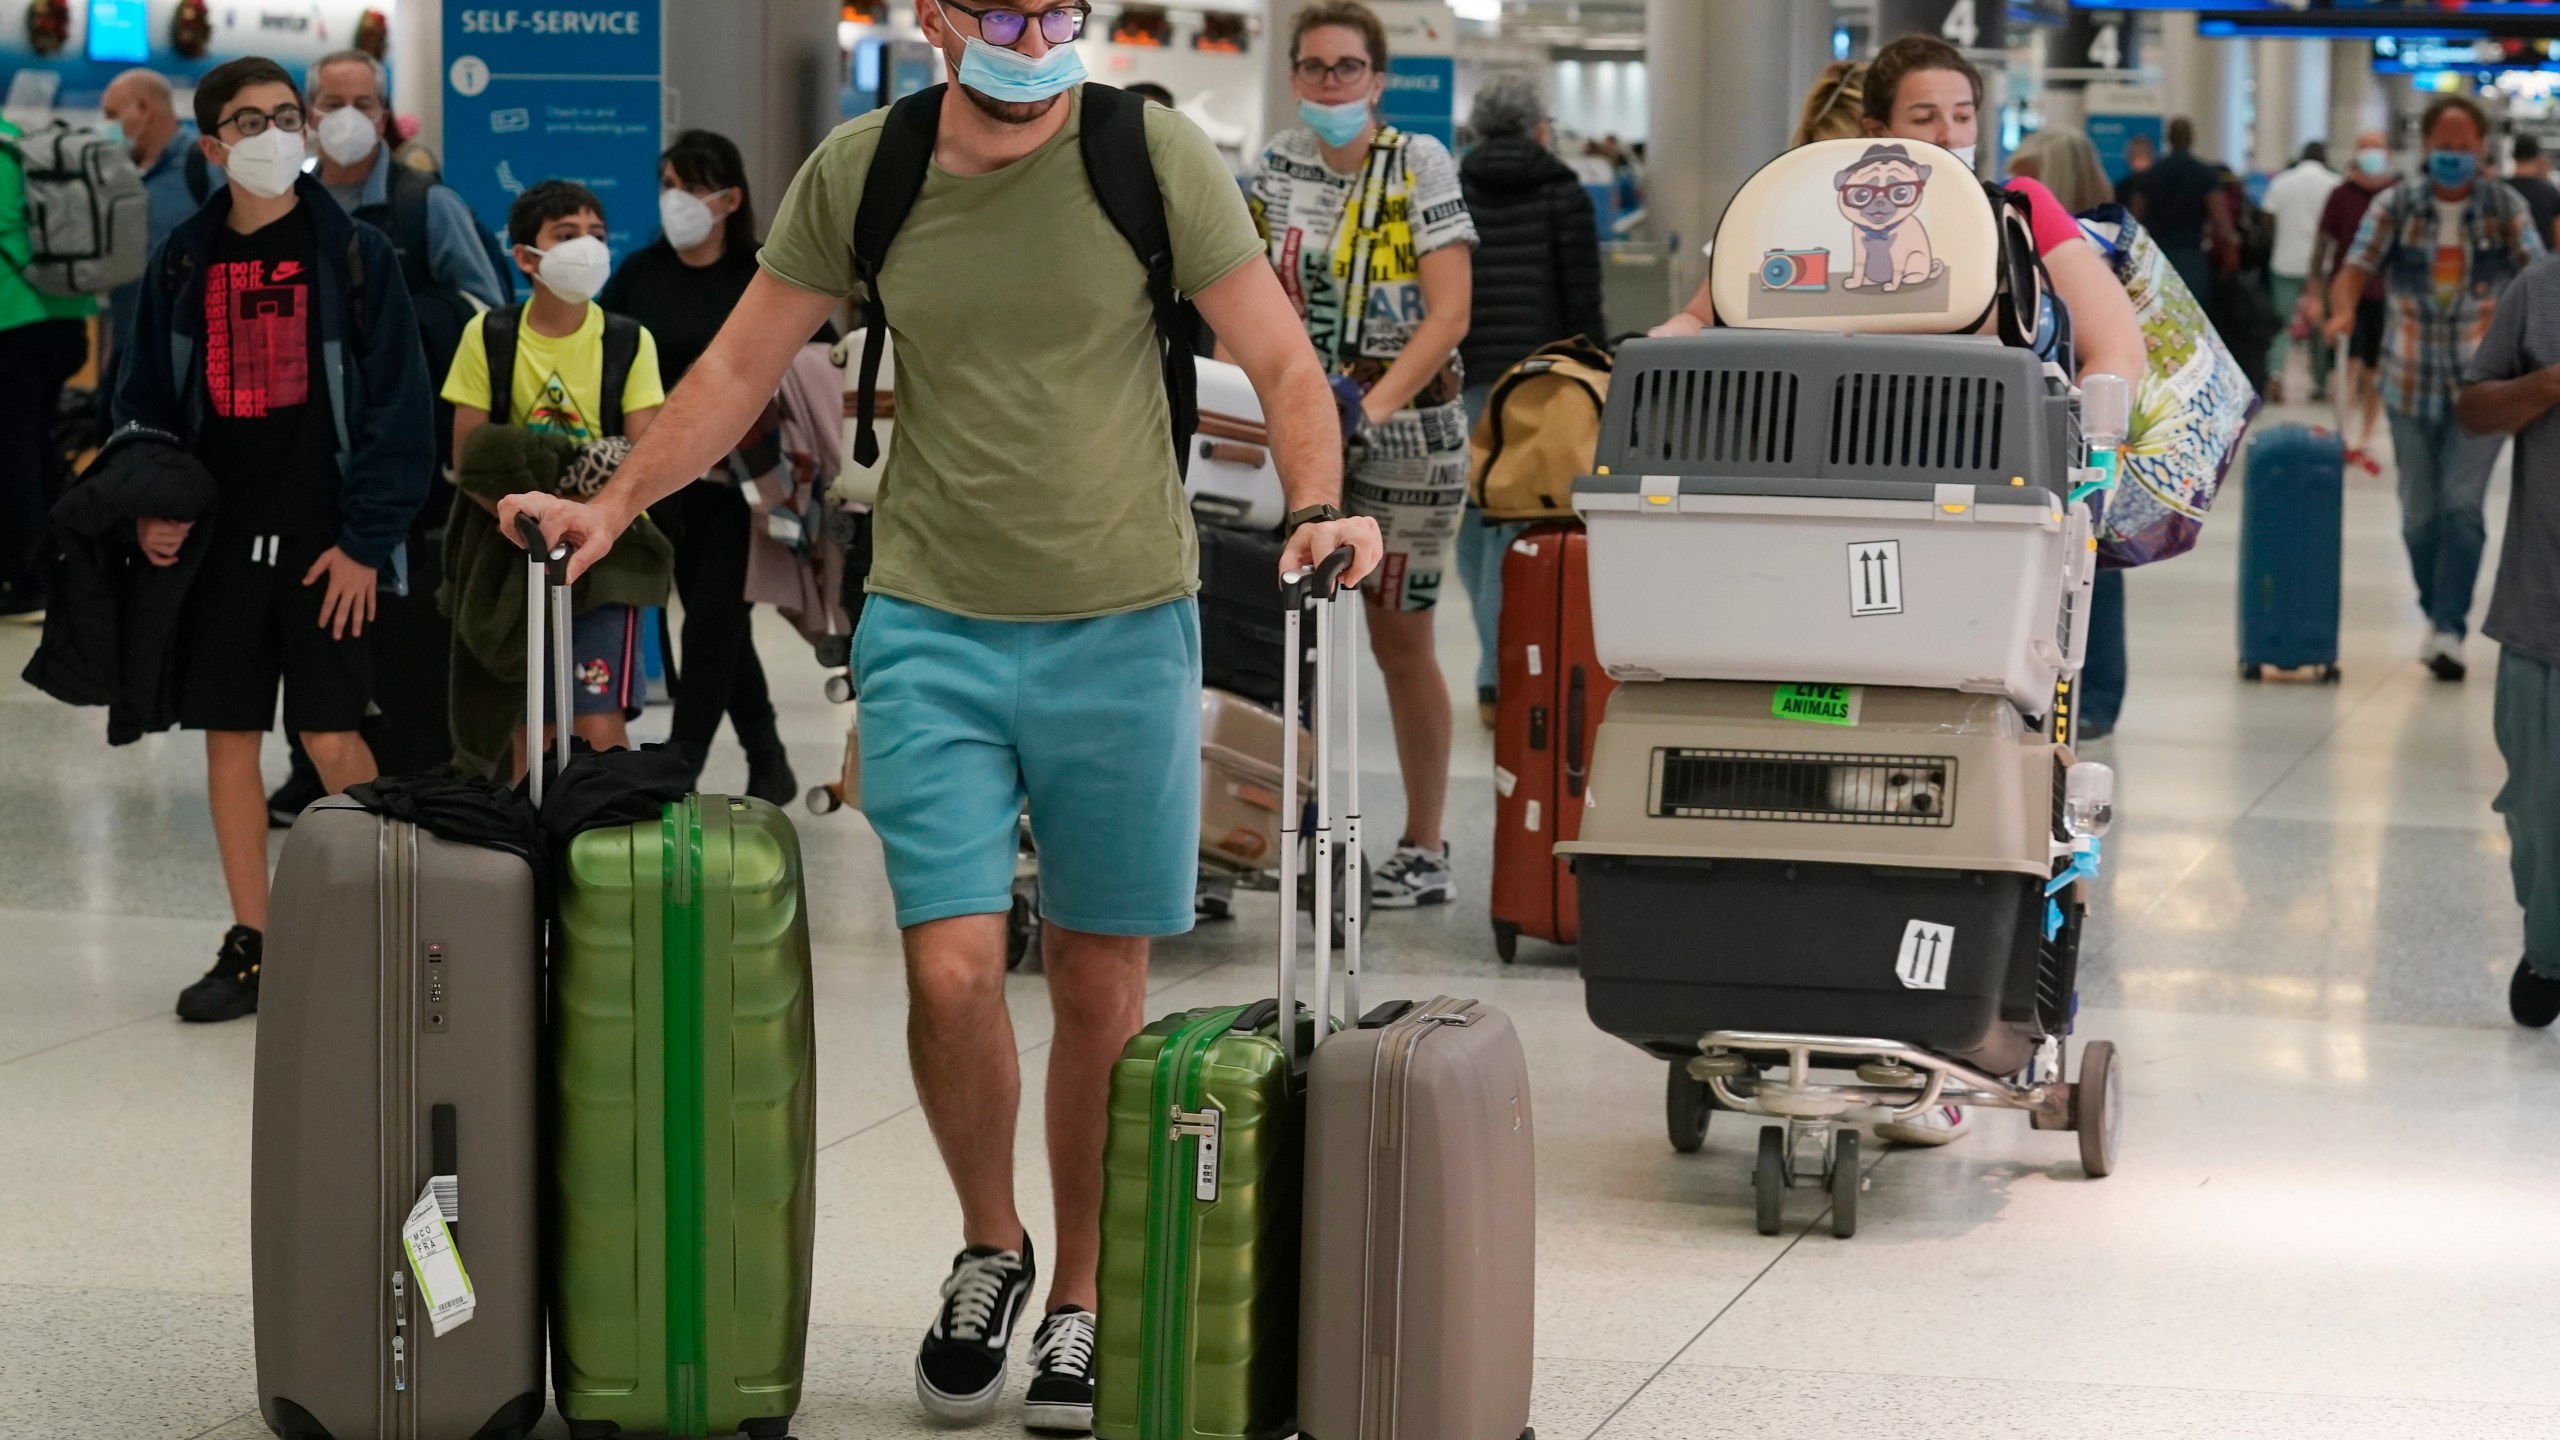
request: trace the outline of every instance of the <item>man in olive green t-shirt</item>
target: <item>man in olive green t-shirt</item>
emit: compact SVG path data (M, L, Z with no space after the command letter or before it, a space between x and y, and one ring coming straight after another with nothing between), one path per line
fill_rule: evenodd
M67 381L86 361L89 345L87 320L98 312L94 296L60 297L41 292L20 273L32 254L26 214L24 174L18 150L0 142L0 616L36 618L45 605L34 557L53 496L55 465L50 446L58 400ZM0 137L15 138L23 132L0 119Z
M916 1364L919 1401L944 1420L983 1419L1004 1387L1007 1346L1036 1279L1031 1241L1014 1204L1012 1149L1020 1081L1002 981L1017 819L1027 799L1040 854L1046 966L1056 1020L1046 1091L1056 1250L1023 1418L1038 1429L1088 1427L1109 1071L1141 1023L1149 937L1189 929L1197 864L1199 653L1195 540L1179 480L1144 269L1095 199L1079 153L1083 72L1071 44L1083 17L1073 0L1012 0L1012 8L918 0L919 20L958 78L941 96L934 164L879 273L897 355L897 418L876 510L874 567L854 655L866 812L880 837L904 937L911 998L909 1045L919 1095L962 1203L964 1241ZM527 495L505 503L576 546L573 574L597 559L640 509L710 469L770 397L801 340L857 289L850 235L885 111L840 126L804 165L783 202L749 291L611 484L590 503ZM1239 189L1205 136L1174 111L1149 107L1144 128L1172 239L1175 279L1250 377L1265 409L1294 522L1283 570L1351 546L1353 584L1378 563L1375 522L1340 516L1340 428L1321 367L1269 265Z

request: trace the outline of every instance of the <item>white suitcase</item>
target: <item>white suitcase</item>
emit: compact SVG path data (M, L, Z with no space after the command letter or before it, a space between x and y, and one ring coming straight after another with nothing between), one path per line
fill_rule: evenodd
M1278 528L1286 518L1286 502L1274 462L1260 402L1242 368L1229 363L1205 358L1197 360L1199 429L1186 456L1185 490L1196 516L1230 528L1268 531Z
M2031 716L2049 714L2059 682L2078 671L2085 648L2090 587L2096 568L2088 511L2039 488L1913 482L1737 481L1691 476L1585 476L1574 496L1588 529L1593 624L1599 660L1616 680L1707 679L1903 686L2002 694Z

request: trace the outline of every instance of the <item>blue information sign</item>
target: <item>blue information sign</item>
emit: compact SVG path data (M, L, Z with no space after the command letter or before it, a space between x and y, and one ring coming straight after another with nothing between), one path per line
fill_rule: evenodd
M548 0L537 6L448 4L443 11L445 179L493 230L504 236L508 208L525 189L545 179L569 179L589 187L605 205L613 253L625 256L656 231L657 156L662 148L662 0Z
M1409 134L1428 134L1454 149L1455 59L1449 56L1414 56L1391 54L1386 83L1379 110L1381 121Z
M2127 152L2132 139L2138 135L2150 140L2155 154L2165 153L2164 122L2160 115L2115 114L2090 114L2085 119L2085 129L2110 180L2120 181L2131 171Z

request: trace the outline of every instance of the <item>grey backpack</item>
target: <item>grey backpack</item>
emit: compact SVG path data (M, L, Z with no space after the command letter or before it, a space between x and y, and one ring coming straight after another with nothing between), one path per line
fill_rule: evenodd
M140 278L149 260L148 198L142 178L124 144L106 135L57 123L19 138L0 133L0 150L21 165L24 175L26 234L32 255L21 272L36 289L55 296L101 295Z

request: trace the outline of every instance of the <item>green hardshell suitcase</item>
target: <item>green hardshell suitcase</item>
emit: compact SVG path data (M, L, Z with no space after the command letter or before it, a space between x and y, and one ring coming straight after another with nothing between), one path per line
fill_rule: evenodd
M1135 1036L1113 1070L1105 1161L1094 1433L1098 1440L1277 1440L1295 1433L1306 1065L1327 1003L1328 927L1314 924L1318 956L1315 1012L1296 1003L1298 816L1292 811L1283 824L1278 999L1167 1015ZM1348 550L1289 584L1285 654L1299 654L1303 618L1312 608L1316 665L1316 832L1313 845L1314 915L1328 915L1333 877L1359 874L1355 799L1340 866L1333 863L1327 719L1334 688L1335 593ZM1356 975L1360 906L1356 893L1345 898L1345 954ZM1284 662L1284 713L1298 713L1301 666ZM1284 728L1283 774L1297 770L1298 726Z
M695 794L668 806L660 820L590 831L570 843L561 877L555 983L557 1233L553 1380L572 1435L783 1436L800 1402L810 1300L814 1206L814 1049L809 942L797 835L783 813L761 800Z

